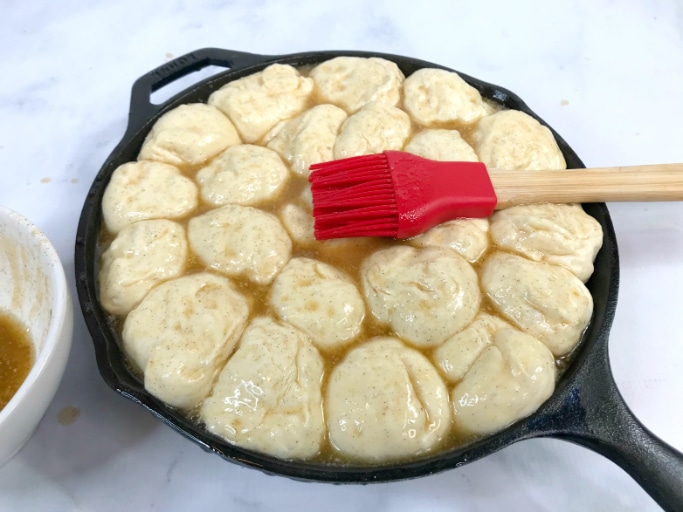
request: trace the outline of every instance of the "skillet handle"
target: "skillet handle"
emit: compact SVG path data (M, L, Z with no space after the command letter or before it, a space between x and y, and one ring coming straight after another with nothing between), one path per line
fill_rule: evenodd
M603 455L626 471L665 511L683 511L683 454L658 438L636 418L625 403L614 382L605 350L604 359L597 357L589 364L582 368L582 373L577 380L578 386L570 392L562 410L556 418L562 417L563 424L551 436L576 443Z
M216 48L205 48L197 50L176 58L156 68L142 76L134 82L131 93L128 131L140 127L164 108L164 104L156 105L151 102L151 94L165 86L189 74L200 70L210 65L220 66L229 69L239 69L270 60L269 56Z

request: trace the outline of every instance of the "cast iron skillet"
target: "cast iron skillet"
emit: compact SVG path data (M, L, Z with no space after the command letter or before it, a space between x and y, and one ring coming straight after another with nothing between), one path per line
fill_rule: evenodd
M228 82L256 72L275 62L296 65L313 65L340 55L384 58L395 62L406 76L423 67L449 69L436 64L401 56L353 51L327 51L271 56L208 48L196 51L175 59L139 78L133 85L128 126L123 138L108 158L94 180L82 210L75 244L75 264L78 295L83 313L94 343L99 370L106 383L122 395L140 404L165 423L202 447L236 463L296 479L346 483L380 482L423 476L466 464L521 440L537 437L554 437L580 444L606 456L624 469L665 509L683 508L683 455L654 436L631 413L616 387L610 370L607 341L616 306L619 275L618 256L614 231L606 206L602 204L585 205L586 211L601 223L604 233L604 244L595 261L595 271L587 285L593 296L595 305L593 319L570 365L559 381L553 395L536 413L498 433L467 446L412 462L369 467L353 466L340 467L313 463L286 461L233 446L205 431L171 407L151 396L126 364L114 326L99 303L97 285L98 263L98 238L101 226L101 198L114 169L123 163L135 160L145 137L160 115L184 103L205 102L211 93ZM160 105L150 103L151 93L176 80L209 65L225 67L226 71L197 83ZM541 121L518 96L507 90L460 73L462 77L487 97L507 107L524 111ZM585 167L579 158L561 137L553 131L569 167Z

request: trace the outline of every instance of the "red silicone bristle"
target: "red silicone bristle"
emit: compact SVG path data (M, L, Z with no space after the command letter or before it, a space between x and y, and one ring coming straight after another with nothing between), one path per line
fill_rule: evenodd
M395 236L398 225L398 211L393 183L386 156L382 154L362 156L312 165L310 177L314 208L313 207L315 238L324 239L359 236Z
M314 203L315 235L317 239L357 236L388 236L398 238L408 238L423 232L437 224L455 218L489 217L496 206L496 195L484 164L479 162L452 162L434 161L406 153L386 150L383 154L359 156L311 166L310 180Z
M312 189L315 208L320 212L328 210L336 211L340 208L352 208L375 205L382 205L393 201L393 192L388 191L385 184L376 184L373 183L365 185L356 185L347 189L340 189L336 190L328 189Z
M372 166L386 167L388 160L385 154L371 154L345 158L337 160L312 164L309 170L318 172L319 176L339 176L339 172L345 170L357 171L366 167L369 165Z

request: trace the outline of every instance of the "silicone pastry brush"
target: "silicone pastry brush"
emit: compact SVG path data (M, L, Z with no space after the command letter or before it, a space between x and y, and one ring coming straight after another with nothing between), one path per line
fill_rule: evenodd
M386 151L379 154L358 156L311 165L310 183L312 192L315 236L318 240L346 237L369 236L391 237L401 239L415 236L442 222L458 218L482 218L490 216L494 210L521 204L625 201L666 201L683 199L683 164L670 164L599 168L528 171L489 169L481 162L440 162L397 151Z

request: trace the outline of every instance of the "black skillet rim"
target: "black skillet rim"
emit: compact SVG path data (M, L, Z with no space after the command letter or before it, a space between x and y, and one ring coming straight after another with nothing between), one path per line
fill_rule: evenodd
M152 107L148 98L138 98L134 84L128 127L120 142L108 157L95 178L83 206L76 235L75 256L76 287L82 312L94 344L98 368L105 382L118 393L142 406L163 422L207 451L213 452L234 463L298 480L343 483L361 483L391 481L425 476L469 463L523 439L561 434L565 423L573 420L563 413L577 399L579 371L589 357L607 358L607 342L616 304L619 273L616 239L607 207L602 203L584 205L585 210L600 222L604 233L604 243L595 260L595 272L587 284L594 298L593 319L569 366L560 379L552 396L532 415L493 435L469 445L407 463L391 463L379 466L333 465L283 460L234 446L200 428L182 414L151 396L127 366L111 323L97 300L97 241L101 224L101 199L112 172L118 165L134 159L153 123L164 113L181 104L207 100L211 93L226 83L258 71L275 62L297 66L312 65L339 56L379 57L394 61L407 76L419 68L430 67L455 71L484 96L508 108L524 111L548 127L556 139L570 168L585 167L574 151L558 133L529 108L520 97L508 90L441 65L409 57L375 52L335 50L268 56L208 48L193 52L173 62L207 56L212 60L220 61L233 54L239 56L234 67L190 86L157 107ZM160 67L139 79L136 85L154 74L164 70ZM157 82L157 88L173 80L173 76Z

